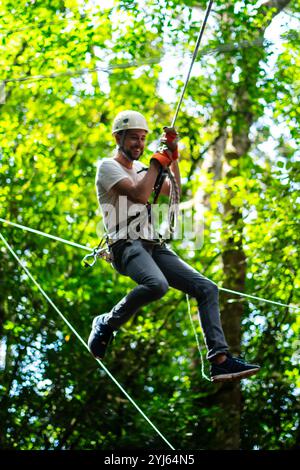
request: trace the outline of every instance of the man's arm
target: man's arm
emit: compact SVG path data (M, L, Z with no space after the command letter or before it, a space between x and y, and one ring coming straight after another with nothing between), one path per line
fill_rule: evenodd
M164 152L169 156L172 161L170 168L174 176L179 188L179 192L181 196L181 183L180 172L178 164L178 159L179 155L178 150L178 145L179 135L174 127L168 127L164 126L164 132L160 140L161 144L163 144ZM171 186L169 179L165 179L161 189L160 194L169 196L170 192Z
M153 159L150 163L150 166L144 177L138 183L134 184L130 178L125 178L120 181L111 188L116 191L119 195L123 195L128 197L132 202L137 203L146 204L153 190L156 179L158 174L161 167L158 161Z

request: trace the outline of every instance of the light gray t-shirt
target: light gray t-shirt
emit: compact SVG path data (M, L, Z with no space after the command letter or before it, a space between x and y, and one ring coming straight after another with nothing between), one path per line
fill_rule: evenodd
M121 179L130 178L135 184L145 176L146 167L138 161L134 161L132 169L128 169L112 158L105 158L99 161L96 177L96 186L98 201L100 205L104 220L104 224L107 232L110 239L114 240L131 238L132 239L140 238L147 239L151 239L155 238L153 228L148 219L148 213L145 205L135 203L125 196L120 196L114 187ZM137 218L133 220L128 224L128 218L138 214Z

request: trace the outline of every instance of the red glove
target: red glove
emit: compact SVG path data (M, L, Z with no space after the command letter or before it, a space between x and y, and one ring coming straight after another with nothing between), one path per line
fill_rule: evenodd
M179 136L175 128L174 127L170 127L170 128L165 126L163 129L164 129L164 133L160 141L161 141L162 144L167 146L167 147L172 153L171 157L173 161L177 159L178 159L178 144Z

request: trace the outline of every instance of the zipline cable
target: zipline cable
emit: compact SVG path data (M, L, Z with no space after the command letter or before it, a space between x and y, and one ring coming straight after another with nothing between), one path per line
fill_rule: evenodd
M240 293L240 295L256 300L264 301L264 302L273 304L278 306L291 308L293 309L300 310L300 307L286 304L275 301L273 301L248 294ZM220 288L218 289L228 293L237 294L237 291L232 290L225 288L218 287Z
M10 225L23 230L38 234L39 235L53 239L60 242L92 252L93 250L92 248L73 242L67 240L53 235L48 234L44 232L34 229L28 227L23 225L17 224L2 218L0 218L0 222ZM293 305L286 304L279 302L270 300L260 297L248 294L241 292L228 289L221 287L217 287L222 291L249 298L251 299L269 303L272 304L283 307L286 307L297 310L300 310L300 307Z
M193 66L196 59L201 41L205 28L211 9L212 8L213 0L210 0L206 10L205 16L201 27L192 58L191 62L185 81L177 107L172 121L171 127L174 127L177 119L178 115L183 99L186 90L190 77Z
M45 74L7 78L0 81L4 87L8 83L31 82L49 79L54 79L63 76L70 76L83 75L87 73L102 72L109 73L112 71L120 69L126 69L134 67L137 68L148 65L159 64L167 60L165 56L159 57L156 56L139 62L135 62L120 64L110 64L105 68L99 67L74 69L61 72L56 72ZM204 56L207 55L212 55L219 52L224 53L241 49L265 45L267 47L275 44L275 43L268 41L263 38L259 38L251 42L249 41L242 41L239 43L234 43L222 44L219 46L212 48L206 47L202 49L200 54ZM171 56L171 58L186 59L191 55L188 54L181 56L175 54ZM169 54L167 59L170 59Z
M32 30L37 29L41 30L42 28L52 26L56 26L60 24L60 23L64 21L66 22L67 21L66 17L61 19L56 19L59 21L52 22L48 22L48 23L42 20L35 25L35 24L30 25L22 27L23 28L17 28L13 30L4 29L2 26L0 29L0 36L7 36L18 32L27 31L28 29ZM68 24L67 24L62 27L64 27L68 26Z
M49 303L59 315L86 349L89 351L88 346L76 330L72 325L53 302L37 281L35 279L6 240L0 231L0 237L4 244L31 280ZM99 359L96 360L110 378L118 387L125 396L130 401L143 417L172 450L176 450L152 422L130 396L121 385Z
M1 81L2 84L6 84L12 82L37 81L47 79L58 78L56 77L67 76L82 75L87 73L100 72L106 72L108 73L113 70L120 69L125 69L135 67L135 68L140 67L145 65L149 65L158 63L162 60L158 57L154 57L140 63L136 61L128 63L120 64L114 64L108 65L104 68L105 67L84 68L71 70L67 70L63 72L54 72L49 74L39 75L26 76L15 78L8 78Z
M210 382L211 382L211 379L205 374L204 365L203 354L202 356L201 348L198 337L195 327L193 319L192 320L191 309L189 300L189 296L190 295L186 294L186 298L188 309L188 313L190 321L196 341L198 349L200 355L201 365L201 373L203 378Z
M190 77L193 66L196 59L199 48L201 41L213 3L213 0L209 0L202 25L197 39L192 58L184 84L178 103L171 125L172 129L175 125L178 115L184 96ZM166 177L169 176L169 178L171 173L170 169L164 170L164 168L161 168L158 174L155 184L155 192L154 199L153 203L156 203L158 198L161 191L162 186Z
M94 250L93 249L75 242L69 241L65 239L34 229L31 228L23 225L11 222L5 219L0 218L0 221L21 229L27 231L58 241L66 244L92 252Z

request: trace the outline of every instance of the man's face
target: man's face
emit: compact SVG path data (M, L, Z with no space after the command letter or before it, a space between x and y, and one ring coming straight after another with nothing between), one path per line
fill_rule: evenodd
M142 155L144 150L147 132L143 130L137 129L127 130L123 146L127 154L134 160L138 160ZM117 134L117 141L120 145L122 137Z

